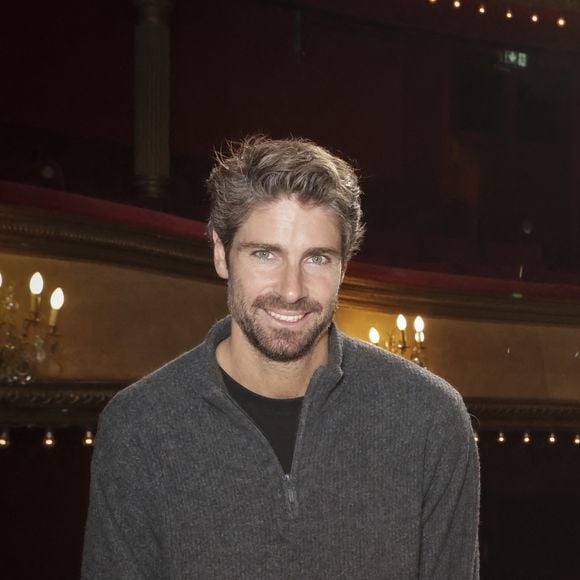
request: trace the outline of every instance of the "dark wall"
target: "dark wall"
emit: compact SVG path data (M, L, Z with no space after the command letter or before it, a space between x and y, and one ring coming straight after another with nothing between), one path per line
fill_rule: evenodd
M56 431L56 446L49 450L40 445L45 433L37 429L19 429L12 432L11 445L0 452L0 543L1 577L10 580L29 580L35 578L66 580L79 578L85 518L87 512L91 450L81 444L82 432L76 429Z
M580 58L577 52L552 45L517 45L480 38L474 26L464 37L413 26L413 20L389 22L386 8L381 19L351 7L351 14L316 8L314 2L299 10L286 3L221 0L207 4L177 1L172 16L172 128L173 178L165 210L203 220L208 212L202 185L211 165L211 150L230 138L260 131L277 136L296 135L310 137L358 162L367 194L364 202L371 232L403 231L411 235L409 267L435 259L433 237L458 238L471 245L469 256L494 265L488 243L521 242L536 247L542 267L550 271L579 269L579 156ZM129 1L104 0L96 4L62 0L57 13L49 4L14 4L0 24L0 62L6 81L0 112L0 178L37 183L123 201L129 200L132 167L133 33L136 14ZM529 65L524 71L499 65L499 53L504 47L528 51ZM40 175L46 162L56 167L47 177ZM425 22L423 2L413 9Z

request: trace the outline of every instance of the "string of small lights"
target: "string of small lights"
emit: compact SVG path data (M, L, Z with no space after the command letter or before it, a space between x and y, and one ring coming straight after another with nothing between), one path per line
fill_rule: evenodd
M525 445L532 445L534 441L541 441L542 439L551 445L555 445L561 439L567 440L563 437L559 437L556 432L552 431L547 434L534 434L534 438L529 431L525 431L518 440ZM498 445L503 445L508 441L508 437L504 431L500 431L495 434L495 440ZM572 445L580 447L580 433L576 433L571 439L568 438ZM481 436L479 432L474 432L474 436L476 443L481 443Z
M49 427L45 431L40 442L43 447L47 449L51 449L55 447L58 442L53 429ZM95 440L94 432L88 428L81 437L81 444L86 447L93 447ZM11 444L11 438L9 429L5 429L0 432L0 450L9 448Z
M545 24L559 28L564 28L567 24L566 16L562 13L557 14L537 9L527 9L522 6L509 6L501 7L480 1L476 2L464 0L454 0L450 2L449 0L427 0L427 3L433 5L448 5L457 11L461 9L483 16L495 14L503 17L507 20L529 21L532 25Z
M518 439L523 445L531 445L535 442L546 441L552 446L559 442L569 440L573 446L580 447L580 433L575 433L571 439L569 435L558 435L556 431L552 431L547 434L545 432L532 434L530 431L525 431ZM58 442L54 432L51 428L47 428L41 440L41 444L44 448L49 449L54 448ZM95 440L93 430L87 429L81 437L81 444L86 447L93 447ZM0 432L0 450L8 448L11 444L10 433L8 429L5 429ZM499 431L494 436L495 440L499 445L503 445L508 441L508 437L504 431ZM478 431L474 431L474 436L476 443L481 443L481 435Z

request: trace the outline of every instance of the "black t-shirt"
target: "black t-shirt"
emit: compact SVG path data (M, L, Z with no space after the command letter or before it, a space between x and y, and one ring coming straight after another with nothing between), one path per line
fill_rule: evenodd
M285 473L290 473L303 397L288 399L273 399L256 394L238 383L221 368L225 384L230 395L236 402L249 416L262 432L269 442L282 466Z

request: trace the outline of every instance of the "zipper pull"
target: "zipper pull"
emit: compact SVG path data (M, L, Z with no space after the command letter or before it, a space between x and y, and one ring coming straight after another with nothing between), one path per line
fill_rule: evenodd
M284 474L285 485L284 485L289 514L292 519L298 516L298 507L297 494L292 481L290 474Z

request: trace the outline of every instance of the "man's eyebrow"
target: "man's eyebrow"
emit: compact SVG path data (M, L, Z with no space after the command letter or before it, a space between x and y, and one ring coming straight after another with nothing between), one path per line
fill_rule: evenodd
M318 255L327 254L336 257L341 257L341 252L335 248L327 247L315 247L309 249L305 254L314 255Z
M237 245L239 250L258 250L256 249L275 252L279 252L282 250L281 246L274 244L262 243L258 242L254 242L241 242Z

